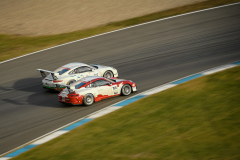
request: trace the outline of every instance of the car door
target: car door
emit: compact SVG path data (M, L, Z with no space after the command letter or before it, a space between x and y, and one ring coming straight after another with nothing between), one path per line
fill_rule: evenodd
M98 80L96 81L95 82L95 83L97 87L98 93L101 95L106 97L114 95L114 90L113 92L112 86L110 82L106 80Z

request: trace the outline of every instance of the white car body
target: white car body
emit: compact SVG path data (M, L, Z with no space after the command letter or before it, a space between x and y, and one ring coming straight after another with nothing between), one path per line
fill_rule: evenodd
M54 71L49 71L41 69L37 69L37 71L39 71L44 79L42 80L43 86L44 88L57 90L56 85L56 84L63 85L68 85L75 82L82 78L90 76L100 76L109 78L114 77L118 77L118 73L116 69L112 67L108 66L105 66L97 64L93 64L89 65L83 63L79 63L78 62L74 63L70 63L63 66L59 68Z

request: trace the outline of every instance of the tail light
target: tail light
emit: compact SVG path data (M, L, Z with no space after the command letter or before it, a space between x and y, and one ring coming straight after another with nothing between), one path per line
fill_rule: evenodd
M64 80L53 80L54 83L62 82Z
M79 94L69 94L70 97L75 97L79 96Z

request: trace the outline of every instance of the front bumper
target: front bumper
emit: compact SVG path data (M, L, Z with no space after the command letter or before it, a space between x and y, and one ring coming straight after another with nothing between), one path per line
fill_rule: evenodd
M114 77L119 78L118 72L115 72L114 75Z
M132 91L135 92L137 91L137 86L133 86L135 87L132 87Z

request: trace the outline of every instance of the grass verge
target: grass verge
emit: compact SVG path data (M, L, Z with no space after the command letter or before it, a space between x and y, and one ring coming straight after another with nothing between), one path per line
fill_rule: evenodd
M72 131L47 143L37 147L12 159L16 160L22 159L27 160L39 160L46 159L53 160L78 159L119 160L138 159L142 160L155 159L194 159L198 160L205 159L240 159L240 117L240 96L239 92L240 84L240 66L228 70L211 75L202 77L183 84L140 100L110 114L99 118L75 129Z
M16 35L8 35L0 34L0 61L2 61L36 51L54 46L68 42L80 39L99 34L111 31L130 26L158 19L176 15L185 13L198 10L209 8L236 2L239 2L240 0L210 0L198 3L172 9L143 16L122 21L110 23L109 24L93 28L67 33L56 35L44 36L32 37Z

